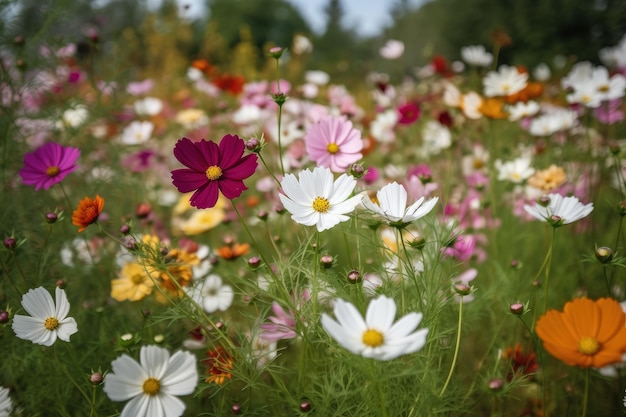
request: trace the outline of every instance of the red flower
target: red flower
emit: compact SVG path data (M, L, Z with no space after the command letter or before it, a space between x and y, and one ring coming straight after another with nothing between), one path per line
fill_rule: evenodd
M233 199L240 196L247 188L242 181L253 174L257 166L257 154L243 155L245 148L244 141L237 136L228 134L222 138L219 147L215 142L203 140L199 142L193 142L187 138L180 139L174 147L174 156L188 168L171 171L173 184L180 192L185 193L195 191L190 200L192 206L202 209L214 207L217 202L220 191L227 199Z
M216 86L221 90L226 91L232 94L236 95L240 94L243 90L243 86L245 83L245 78L239 75L221 74L212 79L212 83Z
M72 218L72 224L79 227L78 232L82 232L91 224L95 223L103 209L105 202L103 198L98 195L92 200L90 197L86 197L78 203L77 209L73 211Z
M421 114L421 110L418 104L413 102L409 102L401 106L397 109L400 114L398 121L399 124L405 125L409 125L418 120Z
M515 344L514 348L507 348L502 354L503 358L510 360L510 371L507 376L507 380L510 381L515 378L521 378L523 377L528 378L538 370L537 358L534 352L525 353L519 344Z

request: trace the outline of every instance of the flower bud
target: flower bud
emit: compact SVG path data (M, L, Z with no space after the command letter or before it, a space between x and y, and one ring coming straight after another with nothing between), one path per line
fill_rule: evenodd
M5 310L1 310L3 311L0 311L0 324L5 324L9 321L10 315L8 311Z
M595 251L595 256L598 261L600 261L600 263L605 264L610 263L613 258L613 250L608 247L602 246L604 247L597 248Z
M320 259L320 263L323 268L328 268L332 267L334 262L334 258L330 255L322 255Z
M98 371L96 371L91 374L89 378L90 382L95 385L98 385L102 383L104 378L103 377L102 373Z
M510 266L511 264L511 268L517 270L521 269L523 266L523 265L520 261L516 260L512 260Z
M457 294L461 296L465 296L470 294L472 289L469 285L463 283L459 283L454 285L454 289Z
M284 213L286 211L284 207L281 203L277 203L274 207L274 211L278 214L280 215Z
M55 223L58 219L58 217L57 213L53 212L49 212L45 214L46 223L51 224Z
M123 224L120 228L119 230L121 234L126 235L129 233L130 233L131 229L129 225L127 224Z
M621 201L618 205L618 209L621 216L622 216L626 215L626 199L625 201Z
M14 40L15 45L20 46L22 46L25 42L25 38L21 35L19 35L15 37Z
M409 242L409 245L413 248L418 250L422 250L425 246L426 242L425 238L422 236L418 236Z
M55 282L55 286L62 289L65 288L66 283L64 279L59 279Z
M620 144L615 141L610 141L608 145L609 151L615 156L619 155L619 154L621 150L619 145Z
M347 279L349 283L354 284L360 283L362 281L362 277L359 271L357 270L351 270L347 275Z
M237 415L241 414L242 410L242 406L240 404L236 403L231 406L231 410L233 414Z
M286 102L287 98L287 97L284 93L280 92L271 95L273 100L277 105L281 106Z
M551 200L549 196L545 195L537 199L536 203L543 207L547 207L550 204Z
M359 178L363 177L367 172L367 170L360 164L358 164L354 163L350 168L349 174L358 179Z
M4 239L3 243L6 249L12 250L16 248L17 242L15 238L13 237L8 237Z
M494 391L498 391L502 389L504 385L504 380L500 378L493 378L488 381L488 386L490 390Z
M17 59L15 62L16 69L17 68L21 70L24 70L26 67L26 61L22 59Z
M248 259L248 264L252 269L256 269L257 268L261 265L262 261L261 258L255 256Z
M524 312L524 305L521 303L514 303L510 305L510 312L515 315L522 315Z
M262 210L257 213L257 216L259 219L264 221L267 220L268 216L268 212L264 210Z
M300 403L300 407L299 407L301 412L308 412L312 409L311 404L308 400L304 400Z
M280 59L285 50L281 47L277 46L269 49L269 56L270 56L275 59Z
M246 143L246 149L249 151L253 152L257 152L261 150L261 143L258 139L254 138L250 138Z

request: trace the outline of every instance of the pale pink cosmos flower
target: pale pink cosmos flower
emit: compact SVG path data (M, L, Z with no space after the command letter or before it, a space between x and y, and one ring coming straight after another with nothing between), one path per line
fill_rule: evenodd
M361 151L364 145L360 131L353 128L352 122L343 117L329 116L314 124L307 131L305 138L306 149L309 156L319 166L330 168L334 172L344 172L354 163L360 160L362 157Z
M261 333L260 338L267 341L275 341L283 339L292 339L296 337L295 327L296 323L293 312L291 310L287 312L277 303L273 301L272 306L273 316L267 317L271 323L265 323L260 325Z

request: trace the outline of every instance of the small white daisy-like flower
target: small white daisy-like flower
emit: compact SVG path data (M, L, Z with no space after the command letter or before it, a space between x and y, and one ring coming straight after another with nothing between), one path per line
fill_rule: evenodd
M511 121L517 121L529 117L533 116L540 111L540 107L538 103L531 100L525 103L520 101L511 106L507 106L507 111L509 115L508 119Z
M142 144L146 142L151 138L154 127L153 123L146 121L132 121L123 131L121 137L121 143L125 145L135 145Z
M105 376L104 385L104 391L112 401L123 401L130 400L124 407L120 417L150 417L154 416L169 417L178 417L182 415L186 406L177 396L190 394L194 391L198 382L198 376L195 356L188 352L178 351L171 356L167 350L158 346L142 346L140 353L140 359L139 363L125 353L113 361L111 365L112 371Z
M520 73L517 68L512 66L503 65L499 67L498 71L490 71L483 80L484 91L484 95L488 97L501 96L507 96L517 93L525 88L527 84L528 74L526 73Z
M483 45L472 45L470 46L466 46L461 48L461 57L467 64L479 67L488 67L493 61L493 55L487 51Z
M153 97L145 97L134 102L133 107L136 114L140 116L154 116L160 113L164 107L163 103L160 99Z
M188 290L190 297L203 308L206 312L211 313L218 311L226 311L232 303L234 297L234 293L231 287L227 285L223 285L222 279L217 275L211 274L201 281L192 288Z
M407 201L407 191L403 185L393 182L382 187L376 194L377 204L368 197L364 197L362 201L363 205L369 210L383 218L386 223L394 227L402 228L409 224L430 213L438 201L437 197L430 199L426 202L424 197L420 198L408 207L406 207Z
M565 197L559 194L550 194L540 198L533 206L525 205L524 208L530 215L541 221L550 223L554 227L556 227L574 222L588 216L593 210L593 203L583 204L575 196Z
M31 316L17 315L14 316L12 327L17 337L40 345L49 346L53 345L58 338L66 342L70 342L70 336L78 331L75 319L68 316L70 305L64 290L56 287L55 292L56 304L47 290L41 287L30 290L23 295L21 303L23 307Z
M12 405L12 401L9 395L9 389L4 387L0 387L0 417L6 417L10 416L13 407Z
M495 162L495 166L498 171L498 180L507 180L517 184L522 182L534 174L535 170L531 166L532 158L524 156L511 161L502 163L499 159Z
M422 313L411 312L393 324L397 308L394 300L385 296L380 296L370 302L364 319L354 305L341 299L335 301L334 312L337 322L324 313L321 319L322 325L332 338L336 340L341 346L353 353L368 358L385 361L394 359L400 356L418 351L425 345L428 328L415 331L422 319Z
M339 223L350 219L346 214L352 212L361 201L362 195L350 197L356 185L356 179L344 173L335 180L329 167L316 167L313 171L305 170L300 172L297 180L294 174L286 174L281 183L283 193L279 197L285 209L291 213L291 217L295 222L308 226L316 226L319 232L332 228Z

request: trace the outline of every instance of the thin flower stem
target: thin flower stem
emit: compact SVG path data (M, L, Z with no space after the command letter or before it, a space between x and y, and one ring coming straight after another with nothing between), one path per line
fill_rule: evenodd
M277 135L278 139L279 161L280 162L281 172L283 176L285 175L285 171L284 166L282 152L283 151L281 141L281 134L282 126L281 128L282 118L282 104L279 104L278 117L278 131Z
M262 163L266 170L274 180L277 184L279 188L281 187L281 183L280 182L269 167L267 163L260 152L257 154Z
M17 293L18 297L22 297L22 292L19 290L9 272L9 270L1 256L0 258L0 265L2 268L11 285Z
M582 404L582 411L581 415L582 417L586 417L587 411L588 400L589 382L590 369L586 367L585 372L585 381L583 397Z
M451 379L456 363L458 356L460 346L462 325L463 296L460 296L459 307L459 313L457 334L455 350L452 363L450 369L449 373L440 393L439 396L441 398L445 392Z
M549 290L549 283L551 264L552 255L554 243L554 237L556 232L556 228L553 228L551 236L551 239L549 248L548 253L546 257L545 278L544 282L545 290L544 301L543 314L547 311L548 300Z
M272 276L276 279L277 275L270 266L270 263L268 263L256 240L250 230L247 224L241 215L234 202L231 199L231 204L241 223L249 237L254 247L255 247L264 263Z
M369 364L371 375L372 382L376 387L377 393L379 398L379 402L381 411L381 416L384 417L388 416L386 405L385 397L383 392L382 385L379 380L377 374L373 361L374 360L369 360Z
M90 412L90 416L98 415L95 409L95 402L91 400L89 396L85 392L77 382L71 375L66 368L61 362L58 357L57 353L57 349L53 347L51 350L53 351L54 358L59 368L63 373L72 383L77 389L90 406L91 411Z

